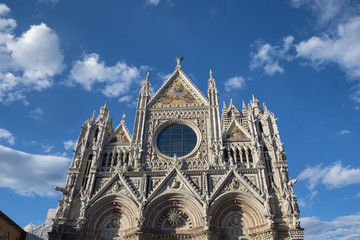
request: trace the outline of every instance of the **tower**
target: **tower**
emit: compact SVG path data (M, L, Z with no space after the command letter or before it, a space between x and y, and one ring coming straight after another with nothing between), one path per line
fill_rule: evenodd
M181 66L181 59L177 58L177 65L174 72L152 98L150 94L149 73L139 91L133 134L129 133L125 123L125 114L117 127L113 128L113 120L109 121L109 109L105 103L95 121L95 113L83 124L69 171L65 187L56 189L63 193L54 219L53 231L49 233L50 239L212 239L303 239L303 231L298 221L300 214L292 186L297 180L289 180L287 160L281 141L274 114L267 110L265 103L261 109L259 101L254 96L247 107L243 101L241 112L231 100L229 106L223 104L221 122L216 84L211 69L208 84L207 99L185 74Z

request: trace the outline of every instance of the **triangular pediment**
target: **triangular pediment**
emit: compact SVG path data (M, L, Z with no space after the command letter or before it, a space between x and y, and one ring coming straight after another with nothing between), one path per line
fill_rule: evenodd
M161 195L163 195L169 193L175 193L188 194L192 196L199 201L202 202L202 198L201 197L198 189L196 189L196 186L191 186L195 184L190 183L186 176L184 176L175 166L166 176L153 190L150 194L148 198L148 202L155 198Z
M247 141L251 139L251 137L250 135L244 127L242 126L234 119L230 125L227 131L226 130L222 138L226 141L242 141L246 140Z
M90 203L94 202L98 199L107 195L114 194L120 194L128 197L134 200L139 203L140 203L143 197L142 195L132 189L132 187L121 173L117 173L119 174L116 174L111 178L96 192L95 192L91 198Z
M207 100L199 90L192 82L182 71L181 69L177 69L167 81L163 85L158 91L155 95L150 102L148 106L156 108L173 107L178 107L187 106L185 107L194 106L207 106L208 104Z
M256 198L263 203L263 199L260 192L255 186L256 185L251 184L249 180L247 180L245 176L242 176L232 169L232 170L229 171L227 175L222 181L213 191L210 196L210 201L212 201L224 193L232 191L233 192L239 192L246 193Z
M116 128L115 131L109 136L107 144L121 145L126 145L131 143L132 139L128 129L125 124L124 118Z

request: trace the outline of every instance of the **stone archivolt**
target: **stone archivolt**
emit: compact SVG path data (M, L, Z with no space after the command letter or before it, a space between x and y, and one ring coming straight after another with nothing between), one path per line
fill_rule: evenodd
M303 239L303 231L298 221L300 213L292 187L296 180L289 180L286 155L281 142L274 115L264 106L261 110L258 99L253 98L248 107L243 103L241 112L231 100L229 107L223 106L221 122L215 81L211 71L207 99L203 95L183 72L180 64L181 60L177 58L178 64L172 75L152 98L150 94L149 74L141 87L135 119L134 131L131 136L125 123L125 114L118 126L114 129L110 120L107 104L100 109L100 113L95 120L95 114L83 124L65 187L56 189L63 193L54 220L53 230L49 233L50 239L176 239L211 240L227 239ZM195 132L191 138L184 132L173 130L163 137L162 129L174 125L185 125ZM161 149L167 149L165 153L160 152L158 145L158 138L163 138ZM189 149L187 141L197 142ZM186 154L180 155L186 147ZM168 152L174 152L171 157Z

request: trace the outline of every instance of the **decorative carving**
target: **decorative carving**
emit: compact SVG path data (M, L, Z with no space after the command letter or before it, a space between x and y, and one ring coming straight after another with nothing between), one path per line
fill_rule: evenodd
M170 186L172 189L180 189L181 185L181 182L176 179L178 178L174 178L171 183Z
M239 179L238 181L236 178L233 178L231 181L229 186L230 190L235 190L239 189L240 185Z
M172 227L178 227L181 222L181 211L178 210L174 208L172 210L171 208L168 214L168 220Z

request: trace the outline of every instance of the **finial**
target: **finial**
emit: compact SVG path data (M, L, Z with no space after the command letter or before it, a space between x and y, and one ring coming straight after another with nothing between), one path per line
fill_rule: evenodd
M211 68L210 70L210 78L212 79L213 78L213 74Z
M263 102L263 107L265 112L267 112L267 108L265 104L265 102Z
M245 109L246 109L246 106L243 100L242 103L242 108Z
M107 100L103 108L107 108L108 103Z
M224 100L223 103L223 108L226 109L226 105Z
M122 117L121 123L122 121L122 123L125 122L125 116L126 118L125 112Z
M95 110L94 110L92 115L90 121L94 121L95 114Z
M147 72L146 81L149 81L149 72Z
M255 98L253 93L252 95L252 99L254 103L255 102Z
M177 64L176 69L181 69L181 63L183 59L183 57L179 58L176 56L175 57L176 62L177 60Z

